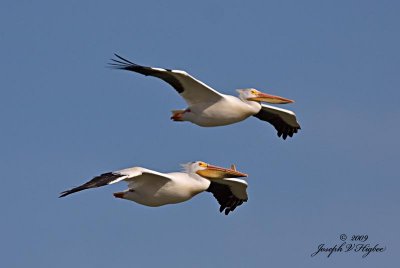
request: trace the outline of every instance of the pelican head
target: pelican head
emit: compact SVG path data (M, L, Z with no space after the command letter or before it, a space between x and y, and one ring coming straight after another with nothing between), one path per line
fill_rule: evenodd
M253 88L248 88L250 89L242 89L236 90L239 92L240 96L241 99L251 101L266 102L276 104L281 104L292 103L295 101L278 96L272 95L261 92Z
M187 171L193 173L195 173L207 179L221 179L228 178L247 177L248 175L244 173L242 173L236 170L236 169L233 164L231 168L227 168L219 167L214 165L208 164L202 161L195 161L197 162L192 162L185 165L184 166Z

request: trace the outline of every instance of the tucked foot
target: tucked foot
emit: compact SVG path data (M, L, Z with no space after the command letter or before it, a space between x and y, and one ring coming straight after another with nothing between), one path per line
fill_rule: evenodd
M112 194L115 196L113 197L120 198L124 198L124 194L126 193L123 192L119 192Z
M171 119L174 121L183 121L183 115L185 112L185 110L173 110L172 113Z

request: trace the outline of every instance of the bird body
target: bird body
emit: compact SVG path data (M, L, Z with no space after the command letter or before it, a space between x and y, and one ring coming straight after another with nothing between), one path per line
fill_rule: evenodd
M206 191L213 193L221 206L220 211L225 211L225 215L247 200L247 182L236 177L246 177L246 174L236 171L236 168L232 169L227 169L207 164L201 161L196 161L184 165L185 172L162 173L141 167L134 167L117 171L106 173L96 177L84 184L61 193L60 197L84 190L103 186L123 181L128 182L128 189L121 192L114 193L115 197L132 201L146 206L155 207L171 204L180 203L188 200L200 193Z
M228 125L236 123L242 121L255 114L258 113L261 108L261 104L254 102L246 102L236 97L224 94L222 98L216 102L209 103L205 102L195 104L189 107L182 117L183 121L188 121L200 126L205 127L211 127Z
M179 110L174 110L171 119L175 121L187 121L203 127L213 127L233 124L244 120L253 115L261 120L271 123L277 129L279 137L283 136L284 140L288 136L292 137L297 132L300 127L293 112L281 108L279 113L275 112L273 108L266 108L260 102L266 102L278 104L292 103L292 100L277 96L264 93L252 88L236 90L239 92L239 98L233 96L220 93L209 86L193 77L184 71L142 66L116 55L118 59L114 59L111 65L115 68L136 72L148 76L153 76L161 79L170 84L184 99L188 105L187 109Z
M179 172L167 173L163 175L164 179L153 175L147 171L143 175L130 180L128 185L129 189L123 192L116 193L116 197L117 197L133 201L142 205L154 207L170 204L180 203L188 200L207 189L210 185L210 181L198 175Z

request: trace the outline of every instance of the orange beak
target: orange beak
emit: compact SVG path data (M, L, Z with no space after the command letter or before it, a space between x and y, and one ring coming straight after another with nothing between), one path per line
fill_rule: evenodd
M249 99L247 100L266 102L274 104L281 104L294 103L294 101L289 99L278 96L268 94L260 92L258 92L256 97L247 98Z
M224 168L208 164L207 165L206 169L202 170L198 170L196 173L201 176L210 179L217 179L232 178L243 177L247 177L248 175L240 172L235 169Z

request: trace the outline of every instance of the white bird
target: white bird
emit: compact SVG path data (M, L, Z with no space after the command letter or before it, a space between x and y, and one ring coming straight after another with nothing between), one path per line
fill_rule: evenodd
M220 212L224 211L226 215L248 199L246 190L248 185L246 181L241 179L236 179L239 177L247 177L247 175L236 170L234 165L229 169L211 165L201 161L197 161L182 165L184 168L184 172L163 173L140 167L134 167L106 173L96 177L84 184L61 193L60 198L86 189L99 187L123 181L128 182L128 189L122 192L113 193L115 197L130 200L143 205L152 207L156 207L168 204L173 204L186 201L198 194L205 191L211 192L217 200L220 205Z
M279 104L292 103L295 101L281 97L263 93L253 88L243 89L237 90L239 94L239 98L233 96L220 93L209 86L193 77L184 71L142 66L125 59L116 54L114 55L119 59L111 59L115 62L109 64L115 68L136 72L148 76L153 76L161 79L170 84L184 99L188 105L188 108L181 110L174 110L171 119L175 121L188 121L203 127L211 127L227 125L239 122L251 116L254 116L273 125L277 131L277 135L285 140L288 136L292 137L300 128L294 112L260 103L265 102Z

